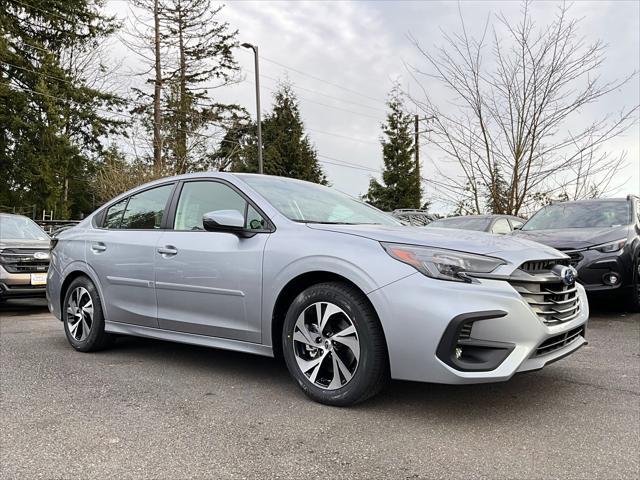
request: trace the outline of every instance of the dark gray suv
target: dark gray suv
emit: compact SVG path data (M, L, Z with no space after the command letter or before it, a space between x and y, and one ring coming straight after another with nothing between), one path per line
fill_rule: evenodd
M44 297L46 291L47 273L49 265L49 254L50 238L38 225L29 218L19 215L0 213L0 301L12 298Z
M547 206L538 211L515 235L548 245L561 251L571 257L571 263L578 271L578 281L583 284L587 293L611 295L618 292L629 304L632 311L640 311L640 198L631 195L625 198L597 199L558 203Z

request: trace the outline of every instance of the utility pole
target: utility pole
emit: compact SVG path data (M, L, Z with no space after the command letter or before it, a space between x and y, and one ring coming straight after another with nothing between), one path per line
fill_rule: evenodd
M420 173L419 150L419 133L427 133L432 130L427 128L424 132L419 130L419 124L420 120L430 121L435 119L435 116L431 116L420 119L418 114L415 114L414 119L414 141L415 163L416 175L419 188L421 188L422 182L422 178Z

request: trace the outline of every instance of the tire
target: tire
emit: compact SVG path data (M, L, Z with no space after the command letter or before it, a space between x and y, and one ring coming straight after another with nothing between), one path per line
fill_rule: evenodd
M640 255L635 262L634 269L634 281L632 285L629 290L629 296L628 307L630 311L635 313L640 312Z
M296 297L289 308L284 322L282 334L282 351L289 372L307 396L320 403L336 406L350 406L363 401L377 394L387 384L389 377L388 359L385 339L378 317L366 298L359 290L345 283L333 282L317 284L308 288Z
M104 318L99 294L93 283L89 278L82 276L75 279L70 285L66 292L62 310L64 328L67 339L73 348L82 352L90 352L102 350L112 343L113 337L104 331Z

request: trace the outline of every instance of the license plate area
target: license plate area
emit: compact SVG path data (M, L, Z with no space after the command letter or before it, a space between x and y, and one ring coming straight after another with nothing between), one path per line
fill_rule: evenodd
M30 282L31 280L31 285L46 285L47 281L47 274L45 273L32 273L31 275Z

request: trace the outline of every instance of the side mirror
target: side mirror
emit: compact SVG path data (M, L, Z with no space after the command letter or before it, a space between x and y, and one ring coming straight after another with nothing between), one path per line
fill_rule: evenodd
M521 230L523 225L515 225L517 226L513 226L513 230L515 231L516 230Z
M243 214L236 210L219 210L206 213L203 216L203 226L206 231L215 232L224 232L233 233L242 237L250 237L255 234L245 229L245 220Z

